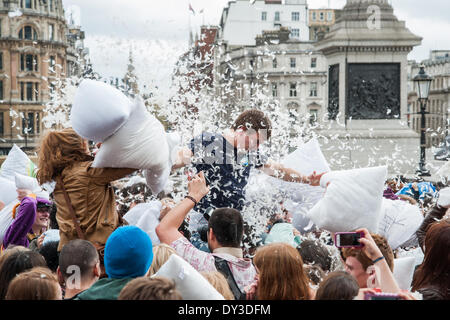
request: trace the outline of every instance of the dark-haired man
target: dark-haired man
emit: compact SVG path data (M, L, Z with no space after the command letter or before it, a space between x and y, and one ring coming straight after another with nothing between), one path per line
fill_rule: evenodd
M251 259L244 258L241 243L243 236L243 220L239 211L232 208L223 208L215 209L208 221L208 230L207 237L209 249L213 253L207 253L196 248L177 230L186 217L189 212L209 191L203 172L199 172L188 184L189 193L187 197L183 200L164 217L156 228L156 232L161 242L165 243L173 247L177 253L193 266L198 271L214 271L218 270L224 273L236 298L239 298L239 293L243 292L244 288L252 283L256 275L256 271L252 263Z
M75 299L78 294L91 287L99 278L101 274L100 262L98 252L92 243L86 240L76 239L77 240L72 240L65 245L60 252L59 259L59 265L57 269L57 273L60 284L65 287L65 294L64 299Z
M250 173L252 167L257 168L269 175L291 182L307 183L315 186L319 185L322 174L318 175L314 172L311 176L305 176L295 170L287 168L278 163L267 161L257 148L271 137L272 129L271 121L261 110L249 109L240 114L228 131L223 134L205 132L191 140L189 148L185 148L180 151L173 169L180 168L191 164L197 172L203 171L207 182L211 190L209 194L196 205L195 210L203 214L210 208L234 208L241 211L244 205L244 189L247 184Z

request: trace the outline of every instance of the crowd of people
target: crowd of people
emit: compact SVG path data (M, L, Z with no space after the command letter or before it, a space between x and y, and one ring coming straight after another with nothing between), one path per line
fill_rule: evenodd
M413 300L449 300L450 293L450 188L444 184L437 187L435 197L427 197L420 192L417 181L407 184L395 179L386 180L384 198L408 201L422 210L424 219L408 246L392 249L384 237L369 231L365 226L351 231L361 236L356 244L343 248L335 243L334 233L316 228L306 232L297 230L292 223L292 217L286 209L271 213L265 230L250 249L242 244L249 228L242 214L245 188L252 167L287 182L318 186L325 171L306 175L269 160L259 153L259 148L271 135L271 122L261 111L249 110L241 114L227 133L204 133L178 152L178 159L173 165L173 171L187 167L188 190L184 198L176 203L168 194L152 195L143 181L121 188L114 183L139 172L134 168L93 168L94 155L87 140L82 138L72 129L54 130L46 133L38 149L37 181L41 184L57 182L49 198L38 196L31 190L17 189L19 202L13 211L14 219L4 236L0 259L0 300L179 300L188 299L174 277L162 276L158 273L173 255L180 257L191 266L226 300L347 300L382 299ZM401 288L395 275L395 260L400 254L416 248L424 255L415 266L412 279L406 288ZM127 214L136 207L151 202L156 205L156 224L152 230L146 230L139 223L127 221ZM214 159L206 162L204 149L213 150ZM201 218L194 229L191 212L197 213Z

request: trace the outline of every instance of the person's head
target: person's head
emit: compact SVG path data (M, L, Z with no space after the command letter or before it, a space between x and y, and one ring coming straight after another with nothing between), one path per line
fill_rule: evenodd
M66 289L80 290L85 287L88 287L98 280L101 274L99 255L96 249L92 243L86 240L78 239L70 241L62 247L59 256L59 265L57 269L57 272L60 282L65 285ZM79 278L74 278L79 275Z
M10 244L4 251L0 253L0 271L4 261L11 255L16 252L23 251L27 251L31 250L23 246L19 245Z
M235 298L225 277L221 272L217 271L211 271L209 272L204 271L200 272L203 277L207 279L210 284L226 299L224 300L234 300Z
M32 229L35 230L40 230L47 229L49 225L50 217L50 211L52 207L52 203L49 200L42 198L37 197L36 215L34 223Z
M182 300L181 294L176 288L175 282L171 279L163 277L156 277L152 278L146 277L139 277L132 280L125 285L118 296L118 300Z
M55 274L45 267L35 267L35 268L17 275L10 283L6 295L5 300L62 300L62 291Z
M427 231L424 244L425 247L423 263L418 268L415 274L412 289L414 291L431 285L440 288L440 291L446 293L446 299L450 299L450 293L448 288L450 288L450 235L450 218L439 222L434 222Z
M44 258L46 260L47 266L52 272L56 272L59 264L59 253L57 249L58 249L59 241L47 241L49 242L44 242L39 250L39 252Z
M235 147L247 150L255 150L262 144L271 137L272 126L269 118L261 111L254 109L249 109L240 114L233 124L231 128L235 133Z
M244 221L241 214L238 210L230 208L220 208L214 210L208 221L208 242L211 252L218 247L231 247L240 248L243 236Z
M332 259L330 253L324 244L319 240L315 240L305 239L297 248L297 249L302 257L303 262L308 265L318 265L323 271L327 273L331 270L332 263Z
M124 215L135 206L140 203L146 202L152 195L150 188L143 182L138 182L130 186L122 188L117 192L119 201L118 199L119 209L119 214L123 216Z
M324 278L326 274L325 273L319 265L309 264L304 264L304 268L307 275L313 285L319 285L320 283Z
M11 281L16 275L33 268L38 266L42 267L46 267L46 262L43 256L37 252L28 249L26 250L20 250L15 252L11 254L4 260L2 265L0 269L0 300L4 299L8 286Z
M310 299L309 285L309 281L303 267L303 261L298 251L291 245L284 243L274 243L258 248L254 257L253 262L259 274L259 280L256 293L257 298L263 300L306 300Z
M67 129L53 131L49 131L43 136L38 149L38 163L37 178L40 184L43 184L51 181L60 174L64 168L71 165L76 162L83 161L88 161L93 159L90 153L87 140L80 137L73 129L69 128Z
M160 244L153 246L153 259L149 272L149 276L150 276L156 273L161 267L169 258L172 254L177 254L177 252L170 246L164 243L160 243Z
M123 226L115 230L109 237L106 243L104 253L104 261L105 271L109 278L119 279L126 278L135 278L145 276L149 270L153 258L152 243L150 237L141 229L135 226Z
M361 289L367 287L367 281L370 275L369 266L373 265L372 260L359 248L343 248L342 255L345 261L346 271L352 275L357 281ZM370 234L383 255L391 271L393 271L394 265L394 257L393 252L385 238L379 235L375 234Z
M358 283L355 278L346 272L340 271L336 271L328 274L323 280L320 284L316 294L315 300L351 300L358 295L359 289Z

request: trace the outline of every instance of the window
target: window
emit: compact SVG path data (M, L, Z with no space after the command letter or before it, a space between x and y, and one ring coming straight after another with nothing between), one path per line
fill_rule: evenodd
M316 21L317 17L317 16L316 12L312 12L312 20L315 21Z
M20 60L21 65L20 70L23 71L38 71L38 66L37 55L25 54L21 54L21 62Z
M38 101L39 99L39 85L38 83L30 82L20 82L20 90L21 100L24 101Z
M290 83L290 97L296 97L297 95L296 87L296 83Z
M0 135L4 135L4 112L0 112Z
M333 14L330 10L327 14L327 21L332 21L333 17Z
M298 21L300 20L300 16L299 12L292 12L292 21Z
M55 64L56 66L56 61L55 56L50 56L49 65L49 70L51 73L55 73L56 71Z
M317 82L311 82L310 87L310 96L313 97L317 97Z
M21 0L21 7L24 8L31 9L32 7L32 1L30 0Z
M300 30L295 28L291 30L291 37L294 38L299 38L300 34Z
M311 68L316 68L317 66L317 58L311 58Z
M272 95L273 97L277 97L278 96L277 83L272 83Z
M296 58L290 58L290 64L291 68L295 68L296 66Z
M36 133L39 134L40 134L40 114L38 113L36 113Z
M261 20L263 21L267 21L267 12L263 11L261 14Z
M320 12L320 20L323 21L324 19L324 12Z
M272 65L275 70L277 67L277 60L275 57L272 62Z
M49 40L52 41L54 40L54 26L53 24L49 24Z
M275 12L274 20L276 21L280 21L280 12L276 11L278 12Z
M49 0L49 10L52 11L53 11L54 7L53 4L53 0Z
M3 52L0 52L0 70L4 69L3 68Z
M34 113L32 112L28 112L22 119L22 133L25 134L35 134L35 130L34 125L35 125L34 120Z
M37 34L35 30L30 26L24 26L19 32L19 39L32 40L37 40Z
M27 82L26 85L26 100L29 101L33 101L33 82Z
M0 100L3 100L4 99L3 84L3 80L0 80Z
M318 117L318 110L316 109L310 109L310 117L309 119L310 125L315 125L313 124L317 123Z

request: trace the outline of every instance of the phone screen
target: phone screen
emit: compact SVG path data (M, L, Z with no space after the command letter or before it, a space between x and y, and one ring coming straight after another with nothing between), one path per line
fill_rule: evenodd
M349 233L347 234L339 234L339 245L342 246L359 246L362 244L358 241L360 238L360 233Z
M387 296L383 295L375 295L371 296L369 300L400 300L400 298L398 296L394 295L389 295L391 296L385 295Z

